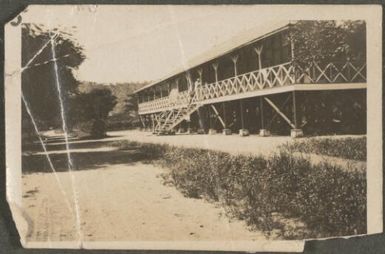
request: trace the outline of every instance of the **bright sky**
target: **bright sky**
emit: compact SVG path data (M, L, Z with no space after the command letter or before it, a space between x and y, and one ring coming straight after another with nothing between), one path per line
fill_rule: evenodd
M160 79L185 64L187 60L208 50L215 45L223 42L245 30L254 29L279 20L293 20L322 14L324 10L318 7L312 9L314 13L308 11L304 12L284 6L255 6L251 5L227 6L220 5L190 6L163 5L159 6L139 5L107 5L91 6L49 5L45 6L34 5L29 7L23 15L23 22L31 22L43 24L47 27L61 27L65 29L74 29L74 37L84 47L87 58L82 64L76 74L79 80L111 83L116 82L147 81Z
M271 13L261 12L257 7L245 6L154 6L100 6L30 6L23 15L23 22L31 22L43 24L47 27L61 27L65 29L72 29L75 25L74 37L84 47L87 58L82 64L76 74L79 80L83 80L99 82L120 82L157 80L183 65L189 59L232 37L245 29L253 28L264 23L271 18Z

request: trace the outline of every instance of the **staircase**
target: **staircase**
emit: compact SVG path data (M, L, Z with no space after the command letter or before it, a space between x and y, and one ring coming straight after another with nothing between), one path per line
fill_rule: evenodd
M188 116L189 116L194 112L200 107L200 105L195 103L191 103L186 106L169 110L164 111L159 114L156 118L156 124L154 128L154 134L162 135L163 134L172 134L173 132L173 128L179 124Z

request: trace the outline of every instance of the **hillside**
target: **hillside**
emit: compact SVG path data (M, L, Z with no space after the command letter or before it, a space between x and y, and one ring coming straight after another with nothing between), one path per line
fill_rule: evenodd
M137 111L137 102L133 95L134 91L148 84L150 82L138 82L116 83L108 83L82 82L79 86L78 90L82 93L87 93L94 89L106 88L110 89L112 93L116 98L117 102L114 108L110 113L108 119L109 129L123 129L132 127L138 124L139 121Z

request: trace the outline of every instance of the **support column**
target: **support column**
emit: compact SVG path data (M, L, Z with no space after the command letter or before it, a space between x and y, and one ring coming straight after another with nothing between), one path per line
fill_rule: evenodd
M186 72L185 77L188 85L188 89L190 92L193 88L193 83L192 81L190 72Z
M245 130L244 121L244 115L243 102L244 101L240 100L240 105L241 125L241 129L239 131L239 135L242 136L248 136L249 134L249 132L246 128Z
M266 129L265 130L264 119L264 111L263 107L264 103L264 98L261 96L259 99L260 103L259 108L260 106L260 114L261 124L261 128L259 132L259 135L263 137L268 136L270 136L270 131ZM263 45L259 46L254 48L254 49L257 55L258 67L259 70L262 69L262 63L261 54L263 49Z
M152 132L153 128L152 115L147 115L147 119L148 125L147 130L148 132Z
M258 58L258 63L257 61L258 65L258 69L261 69L262 67L261 55L263 48L262 44L261 46L254 48L254 49L256 53Z
M226 111L225 102L222 103L223 116L224 128L222 132L225 135L230 135L232 134L231 129L228 129L227 127L226 118L227 120L226 115Z
M183 126L183 123L180 123L178 128L176 132L177 134L181 134L185 132L185 130Z
M154 114L151 114L152 128L152 133L155 133L155 125Z
M146 127L143 117L140 115L138 115L139 119L141 124L139 128L140 130L144 130Z
M212 115L210 111L210 107L207 108L207 112L209 119L209 129L208 134L214 134L218 133L215 131L217 130L211 127L213 126L212 119Z
M193 88L195 92L196 99L197 101L201 101L202 99L202 95L203 95L202 91L203 79L203 72L202 68L196 69L199 76L199 81L197 82L196 80L194 83L194 88Z
M294 90L292 93L292 97L293 107L292 105L293 113L293 117L294 127L296 128L291 129L291 137L295 138L304 136L303 135L303 133L302 129L300 129L298 124L297 109L296 93Z
M142 117L144 125L143 131L146 131L147 127L146 115L143 115Z
M191 119L186 120L187 122L187 134L191 134L192 133L191 124Z
M197 129L198 134L205 134L205 121L203 112L202 108L204 107L200 107L200 109L199 107L197 111L198 117L198 126L199 124L198 131Z
M175 79L176 89L178 92L178 94L180 90L179 83L179 77L178 77Z
M201 84L203 84L203 72L202 68L200 68L197 70Z
M208 113L209 121L209 129L208 133L211 134L215 134L216 132L216 130L212 128L212 121L209 107L208 110L205 112ZM217 84L218 80L218 68L219 64L217 63L213 63L212 66L214 70L215 74L215 81Z
M219 64L217 63L213 63L212 66L214 70L215 74L215 82L218 83L218 70Z
M168 94L169 97L171 90L171 84L169 81L167 84Z
M147 115L145 115L145 122L146 124L145 131L149 131L150 127L150 125L149 116Z
M237 76L238 75L237 66L238 57L240 56L237 55L235 55L231 57L231 59L234 65L234 76Z
M270 131L266 129L265 130L264 119L264 111L263 107L264 103L264 99L261 95L261 97L259 97L259 101L260 105L259 106L260 110L260 114L261 128L259 132L259 135L263 137L270 136Z
M206 106L201 106L203 107L198 108L197 112L198 118L198 122L199 126L197 132L199 134L205 134L205 120L203 108Z

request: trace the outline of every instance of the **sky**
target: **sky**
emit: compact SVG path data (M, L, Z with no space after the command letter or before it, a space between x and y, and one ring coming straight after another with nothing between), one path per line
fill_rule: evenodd
M223 5L187 6L165 5L156 6L144 5L61 5L56 6L32 5L22 14L23 22L42 24L48 28L59 28L72 31L74 39L83 46L86 59L75 72L77 79L84 81L92 81L102 83L153 81L160 79L175 70L186 65L189 60L215 46L230 39L243 31L265 26L272 23L312 17L312 11L318 15L326 14L327 9L319 8L302 13L292 8L283 6Z

